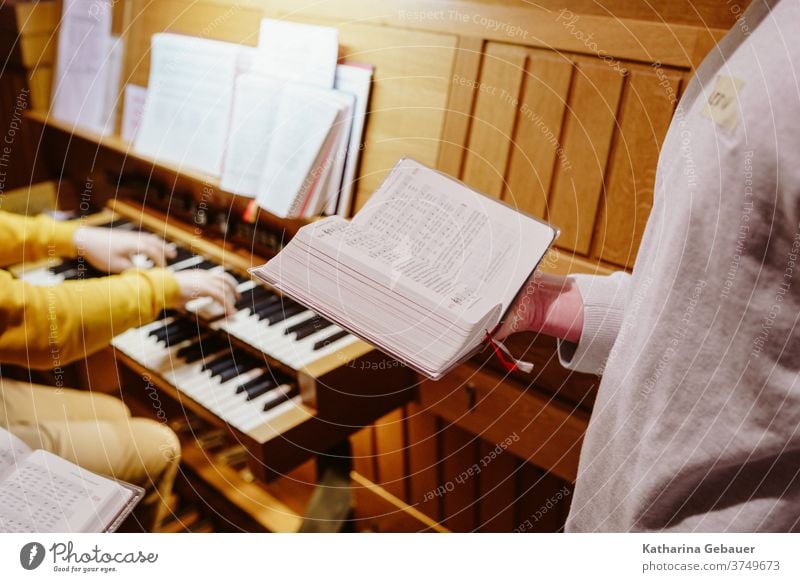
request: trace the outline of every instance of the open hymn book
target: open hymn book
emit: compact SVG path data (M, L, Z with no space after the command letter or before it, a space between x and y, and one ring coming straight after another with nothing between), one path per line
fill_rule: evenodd
M90 533L115 531L143 496L144 489L90 472L52 453L42 450L33 450L19 439L0 427L0 533L51 533L82 532Z
M371 344L434 380L483 346L556 238L558 230L473 190L462 183L410 159L401 159L361 211L351 221L335 215L303 227L277 257L250 272L295 300L310 307Z

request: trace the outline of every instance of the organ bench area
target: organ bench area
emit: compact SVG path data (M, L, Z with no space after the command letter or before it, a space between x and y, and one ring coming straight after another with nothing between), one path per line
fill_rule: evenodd
M169 531L294 531L316 527L314 517L348 514L342 528L360 531L559 531L567 516L581 445L599 379L561 370L551 339L515 335L510 349L536 363L532 375L505 372L483 353L438 382L424 381L337 327L248 280L245 270L272 257L304 222L259 213L254 223L242 219L248 201L221 189L216 179L136 155L120 137L70 131L41 111L29 111L24 123L41 138L35 167L58 182L60 204L66 208L86 204L117 228L142 228L166 237L181 249L173 268L226 269L238 278L242 295L238 314L224 323L192 313L166 313L159 321L117 336L111 349L76 367L78 382L120 392L136 413L165 419L183 441L182 477L176 489L176 517L163 526ZM658 151L680 95L694 70L747 5L719 0L658 0L650 3L541 0L535 4L505 0L376 3L363 0L340 2L199 0L126 0L114 4L114 27L125 41L124 81L147 85L150 35L166 30L253 45L262 16L338 27L341 58L373 64L375 74L353 211L359 209L398 157L410 156L560 227L562 234L543 268L554 273L585 272L603 274L632 266L650 208ZM28 273L33 277L69 276L69 264L48 273Z

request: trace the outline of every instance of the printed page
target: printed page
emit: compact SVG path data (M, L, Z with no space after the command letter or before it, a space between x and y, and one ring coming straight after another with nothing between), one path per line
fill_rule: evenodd
M336 73L335 88L340 91L352 94L355 98L346 159L342 177L341 192L338 200L330 202L327 209L328 214L337 214L345 217L349 215L351 205L358 162L360 156L373 73L371 65L359 65L343 64L337 66Z
M5 429L0 426L0 481L18 465L32 450L21 440Z
M341 134L341 128L338 123L344 113L340 110L322 147L317 159L312 166L305 193L301 193L302 202L291 210L289 214L308 218L319 215L324 208L330 182L334 180L333 172L337 148Z
M255 72L292 82L309 84L325 89L333 89L338 55L338 32L336 28L312 25L280 20L264 19L261 23L259 37L259 51L254 64Z
M150 74L147 97L140 127L136 137L135 150L140 154L186 167L214 176L220 176L228 134L235 79L240 46L228 43L179 35L162 33L154 35L152 41Z
M253 74L242 74L236 80L230 136L226 153L221 182L221 187L226 190L244 196L255 197L258 187L261 174L266 162L276 127L284 82Z
M395 296L411 308L420 309L426 319L436 314L451 324L457 324L467 333L471 332L473 325L482 318L491 307L478 302L466 285L456 280L451 283L444 276L438 277L433 273L410 274L413 269L407 265L413 257L411 248L397 243L389 237L377 231L366 229L355 223L337 216L326 218L300 230L290 244L296 247L304 245L311 249L311 254L320 254L338 266L338 270L347 270L361 281L364 287L379 287ZM322 257L315 257L314 265L318 264Z
M279 217L295 217L303 202L300 198L307 193L315 178L311 173L341 108L330 97L330 92L297 85L287 85L277 116L277 126L272 135L272 142L264 169L260 179L257 199L259 206Z
M53 90L53 116L59 120L103 134L113 131L113 117L109 121L106 100L109 77L113 72L113 66L110 62L112 42L111 31L111 20L112 12L110 0L64 0L62 17L58 39L56 71Z
M370 256L388 267L396 278L414 282L453 304L464 305L485 300L490 305L500 303L504 313L518 291L549 248L556 234L554 229L470 189L461 183L408 158L400 161L352 222L372 239L382 241L381 249L370 249Z
M126 504L133 494L130 490L114 481L85 470L66 460L42 450L37 450L32 453L9 474L0 484L0 532L101 532L106 526Z
M330 93L339 103L341 107L340 114L335 123L335 141L332 145L332 151L330 156L324 163L328 166L326 179L321 187L322 191L319 202L310 212L306 212L304 216L316 216L325 208L328 214L333 214L330 209L335 209L338 201L343 181L343 176L348 153L356 97L349 93L335 90Z

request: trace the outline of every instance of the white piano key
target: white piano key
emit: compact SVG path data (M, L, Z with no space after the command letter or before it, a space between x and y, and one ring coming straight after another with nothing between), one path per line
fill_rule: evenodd
M175 272L187 269L193 267L200 263L205 259L201 256L197 255L168 266L167 269Z
M263 408L263 402L268 401L263 398L266 394L259 398L262 404L257 405L255 400L249 401L244 400L239 402L239 406L232 410L226 412L222 417L231 424L238 427L252 424L253 428L260 425L265 414ZM277 392L280 388L280 394L284 394L289 390L283 390L280 385L272 390Z
M298 395L287 401L265 412L264 411L257 417L249 421L244 421L234 426L243 432L247 432L269 422L270 420L279 416L301 404L302 400L300 396Z
M301 368L321 358L326 357L340 350L349 345L357 342L358 338L350 334L342 338L317 351L311 351L305 356L299 355L291 361L295 363L288 363L292 368L297 369ZM321 339L328 336L323 336Z

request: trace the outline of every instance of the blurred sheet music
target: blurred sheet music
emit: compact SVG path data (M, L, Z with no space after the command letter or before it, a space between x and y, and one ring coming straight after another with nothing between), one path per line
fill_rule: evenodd
M59 31L55 82L53 92L53 115L59 120L103 134L113 131L113 108L109 111L107 104L109 77L116 66L112 59L121 57L121 51L113 51L114 42L111 33L111 8L109 0L64 0L61 26ZM103 5L102 9L98 10L98 5Z
M278 20L264 19L261 23L259 39L259 55L254 65L257 72L273 77L300 83L305 83L328 89L333 89L338 55L338 32L336 28L311 25Z
M221 185L223 189L243 196L254 197L257 191L260 177L267 158L276 124L283 82L251 73L237 77L231 125L231 133L226 153Z
M215 176L220 176L229 127L229 121L233 97L234 82L241 47L236 44L165 33L152 36L151 66L147 98L141 123L135 142L135 150L139 153Z

